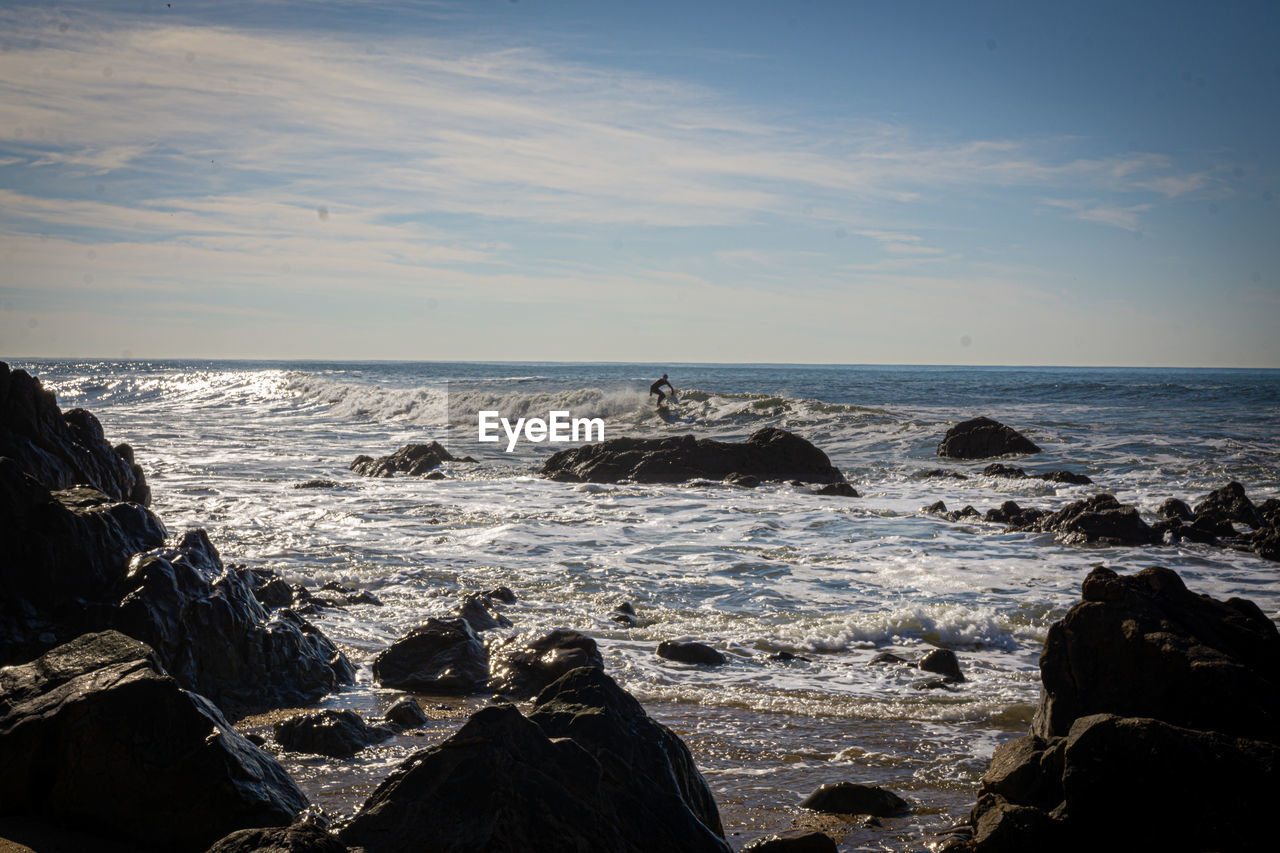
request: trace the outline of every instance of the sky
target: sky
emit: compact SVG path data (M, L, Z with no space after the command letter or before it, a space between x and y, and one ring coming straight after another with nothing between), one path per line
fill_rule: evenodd
M464 2L117 2L21 4L0 1L0 357L66 357L499 360L1280 367L1280 6L1273 2L727 2L483 0Z

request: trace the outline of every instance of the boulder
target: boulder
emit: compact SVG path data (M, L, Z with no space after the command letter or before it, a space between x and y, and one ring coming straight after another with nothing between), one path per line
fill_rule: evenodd
M512 623L495 604L496 599L487 593L471 593L466 595L458 606L452 611L453 616L466 620L474 632L480 633L489 630L512 627Z
M1237 523L1256 529L1263 526L1263 520L1256 507L1248 497L1242 485L1234 481L1212 492L1193 508L1195 519L1211 519L1218 522Z
M547 633L527 632L498 643L491 648L491 671L490 686L495 692L518 698L531 697L570 671L583 667L603 670L603 660L596 643L593 639L576 631L565 629L557 629Z
M680 662L716 666L726 663L724 655L712 647L702 643L690 641L662 641L659 645L656 652L659 657Z
M419 703L413 698L408 696L404 696L399 699L385 712L383 719L388 724L403 729L409 729L423 727L429 722Z
M782 429L764 428L755 432L743 443L731 443L687 436L657 439L620 438L564 450L552 455L539 472L550 479L567 482L593 482L610 483L628 480L641 483L676 483L696 479L720 480L732 475L750 475L761 481L797 480L806 483L842 483L844 478L823 452L804 439Z
M997 508L989 510L984 518L988 522L1004 524L1012 529L1025 530L1033 527L1049 513L1043 510L1022 507L1014 501L1005 501Z
M425 475L444 462L476 462L470 457L455 458L438 442L433 441L428 444L408 444L392 454L375 459L366 455L360 455L350 464L349 469L362 476L387 478L399 473L416 476Z
M290 824L308 802L277 762L237 733L209 701L184 689L166 674L152 649L115 631L87 634L54 649L27 665L0 668L0 812L34 816L93 834L166 850L199 851L236 829Z
M891 791L877 786L870 786L849 782L840 782L832 784L824 784L799 803L801 808L827 813L857 815L869 815L880 817L902 814L910 809L909 804Z
M816 495L856 498L860 496L853 486L845 482L824 485L813 489L812 493Z
M83 487L51 492L12 459L0 457L0 596L0 665L28 661L51 647L86 632L108 628L132 554L163 544L167 532L160 520L141 504L120 502L95 489Z
M382 686L435 694L464 695L482 691L489 676L487 655L484 647L467 621L460 618L447 619L431 618L377 655L372 664L374 682Z
M700 819L682 795L680 780L684 767L671 765L662 732L679 741L647 717L641 708L596 668L573 672L540 696L529 718L510 705L491 706L475 713L449 740L412 755L379 786L340 834L343 841L368 853L385 853L413 849L452 853L602 851L629 853L663 850L726 853L731 849L718 834ZM700 793L714 806L704 782Z
M1029 523L1012 523L1010 530L1027 530L1057 534L1059 541L1068 544L1135 545L1153 544L1159 541L1160 535L1143 521L1134 506L1121 504L1110 494L1098 494L1085 500L1074 502L1053 513L1044 513Z
M212 700L227 713L237 716L271 708L307 703L354 678L354 671L345 657L322 632L285 607L269 613L257 599L243 573L224 569L218 552L202 529L186 532L173 547L154 550L134 556L122 587L127 590L114 617L114 627L151 645L170 674L184 686Z
M335 836L312 823L303 821L287 827L260 828L239 830L218 841L205 853L348 853L348 848Z
M985 416L958 423L948 430L937 449L937 455L944 458L965 459L980 459L1015 454L1028 454L1040 452L1040 448L1017 431Z
M132 449L126 443L113 448L105 439L101 425L91 413L80 408L63 413L57 405L55 395L23 370L11 370L6 363L0 361L0 457L10 457L24 470L50 490L66 489L76 485L89 485L117 502L131 502L147 506L151 496L141 468L135 464Z
M953 651L945 649L933 649L922 657L917 664L918 668L924 671L932 672L944 676L945 680L951 682L963 682L965 679L961 671L957 656Z
M273 723L273 735L280 746L288 750L343 758L352 756L367 746L388 739L393 733L389 728L369 725L358 713L350 710L323 709L318 711L293 716Z

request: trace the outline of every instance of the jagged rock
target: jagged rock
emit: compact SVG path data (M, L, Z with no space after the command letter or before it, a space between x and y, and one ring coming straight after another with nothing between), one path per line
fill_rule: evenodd
M967 459L979 459L1014 454L1040 453L1040 448L1015 430L989 418L980 417L957 424L947 431L937 450L937 455L944 458Z
M219 554L203 530L190 530L171 548L161 548L134 556L122 586L127 590L113 619L116 628L151 645L168 671L180 684L214 701L223 710L234 715L309 702L354 677L352 666L324 634L287 608L268 613L241 572L224 570Z
M960 668L957 656L953 651L945 649L933 649L921 658L917 664L918 668L924 671L932 672L944 676L946 681L953 682L961 682L965 680Z
M663 850L726 853L731 849L718 834L719 820L711 795L680 739L648 717L637 703L598 669L588 668L570 673L539 695L528 719L512 705L491 706L476 713L449 740L410 756L374 793L340 834L345 843L375 853L424 848L450 853L604 851L623 853Z
M518 600L516 595L508 586L500 586L483 593L484 597L492 602L493 600L507 604L514 604Z
M993 463L982 470L983 476L1000 477L1008 479L1038 479L1050 482L1074 485L1087 485L1093 482L1087 475L1062 470L1030 474L1020 467L1010 466L1000 463Z
M688 641L662 641L659 645L656 652L659 657L680 662L716 666L726 664L726 659L722 653L703 643Z
M348 848L334 835L310 822L299 822L287 827L244 829L230 834L216 843L205 853L348 853Z
M427 724L428 720L421 707L416 700L408 696L404 696L397 700L386 712L383 718L386 723L405 729L419 728Z
M1255 529L1263 526L1263 519L1239 482L1234 482L1212 492L1194 508L1195 519L1206 518L1221 522L1235 522Z
M1184 502L1175 498L1169 498L1163 502L1156 513L1163 518L1170 519L1176 519L1184 521L1190 521L1194 518L1194 514L1189 506Z
M773 835L750 842L743 848L742 853L837 853L838 849L836 842L829 836L820 832L806 832L794 831L779 835Z
M459 618L449 619L431 618L376 656L373 663L373 681L383 686L428 693L462 695L481 692L489 676L487 657L484 647L467 621Z
M626 627L635 627L640 623L633 605L629 602L625 601L616 606L611 616L611 620Z
M482 593L470 593L464 597L462 601L453 611L453 615L466 620L474 631L478 633L499 628L508 628L512 626L511 622L494 604L495 599L490 595Z
M288 750L342 758L351 756L368 746L391 737L392 731L385 727L369 725L358 713L350 710L323 709L319 711L294 716L273 723L273 734L278 744Z
M1153 544L1159 540L1159 535L1141 519L1135 507L1121 504L1110 494L1099 494L1082 501L1073 502L1057 512L1043 515L1030 524L1012 524L1010 530L1031 530L1058 534L1059 540L1067 544L1134 545Z
M61 413L53 393L44 389L40 382L22 370L11 370L6 363L0 361L0 457L10 457L25 471L50 490L66 489L76 485L89 485L116 501L125 501L148 505L151 497L141 468L135 464L132 449L126 443L114 448L106 442L101 425L91 413L80 408Z
M853 486L846 482L840 482L821 486L813 489L812 493L816 495L829 496L836 496L854 498L860 497L859 493L855 490Z
M845 479L821 450L799 436L777 428L764 428L755 432L743 443L730 443L687 436L657 439L620 438L564 450L552 455L542 467L541 474L551 479L567 482L619 482L625 480L643 483L674 483L697 479L720 480L732 474L752 475L761 480L794 480L806 483L840 483Z
M325 479L312 479L300 483L294 484L293 489L327 489L340 488L341 484L336 481Z
M375 459L366 455L360 455L349 465L349 469L362 476L387 478L399 473L417 476L427 474L443 462L476 462L472 457L454 457L438 442L433 441L429 444L408 444L392 454Z
M1029 508L1024 509L1013 501L1005 501L1000 507L988 511L985 517L986 522L1001 523L1006 525L1013 529L1027 529L1034 526L1048 515L1047 511Z
M51 492L10 458L0 458L0 594L0 665L28 661L49 648L85 632L108 628L132 554L161 545L167 535L163 525L145 506L116 501L89 486Z
M36 816L67 826L164 850L200 851L232 830L287 824L307 805L305 797L275 760L235 732L215 707L201 696L182 689L164 670L149 647L114 631L87 634L52 650L28 665L0 668L0 812Z
M531 632L516 636L495 645L491 650L492 658L490 686L495 692L519 698L530 697L572 670L585 667L603 670L603 660L596 643L593 639L576 631L565 629L558 629L542 634Z
M824 784L799 803L799 807L825 813L859 815L867 814L879 817L897 815L909 810L909 804L894 793L883 788L847 782Z

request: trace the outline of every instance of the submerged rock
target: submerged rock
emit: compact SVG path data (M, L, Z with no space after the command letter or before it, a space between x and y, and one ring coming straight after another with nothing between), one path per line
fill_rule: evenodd
M932 672L944 676L946 681L953 682L963 682L965 679L961 671L958 659L953 651L945 649L933 649L922 657L917 664L918 668L924 671Z
M1176 573L1158 566L1126 577L1105 568L1093 569L1082 585L1082 600L1051 628L1041 657L1042 693L1029 735L997 748L970 819L973 839L948 849L992 853L1009 850L1073 851L1104 841L1110 849L1133 849L1246 851L1270 848L1275 837L1270 814L1280 770L1280 632L1254 603L1239 599L1220 601L1188 591Z
M275 760L239 735L209 701L182 688L166 674L150 648L115 631L87 634L52 650L28 665L0 668L0 808L7 814L35 815L96 834L167 850L199 851L235 829L289 824L307 804L304 796Z
M561 451L551 456L540 470L542 475L558 481L612 483L627 480L642 483L676 483L696 479L720 480L732 475L749 475L761 480L796 480L808 483L841 483L844 478L823 452L804 439L789 432L774 428L764 428L755 432L743 443L731 443L688 436L658 439L620 438Z
M853 486L846 482L840 482L821 486L813 489L812 493L816 495L856 498L860 496Z
M373 662L374 682L383 686L428 693L464 695L481 691L489 677L487 655L483 645L467 621L461 618L447 619L431 618L376 656Z
M702 643L690 641L662 641L657 648L656 652L659 657L680 662L716 666L726 664L726 659L724 655L712 647Z
M1037 479L1055 483L1075 485L1087 485L1093 482L1087 475L1061 470L1029 474L1023 468L1005 465L1001 463L993 463L985 468L982 472L984 476L1012 479Z
M274 723L273 734L278 744L288 750L343 758L352 756L367 746L388 739L393 732L385 727L369 725L359 714L350 710L323 709L319 711L294 716Z
M236 715L308 702L353 679L354 672L346 658L323 633L285 607L269 613L257 599L251 585L241 572L225 570L217 551L203 530L188 531L172 548L163 548L134 556L123 585L127 590L113 619L116 628L151 645L168 672L184 686L211 699L229 713Z
M897 815L910 810L909 804L891 791L877 786L870 786L849 782L823 785L799 803L799 807L825 813L859 815L869 815L880 817Z
M1028 454L1040 452L1040 448L1016 430L989 418L980 417L959 423L949 429L937 449L937 455L944 458L965 459L980 459L1015 454Z
M410 756L374 793L340 834L346 843L372 853L420 849L429 838L429 849L453 853L498 851L561 852L567 850L631 852L665 850L728 853L713 800L687 749L673 733L651 720L636 701L597 668L572 671L539 694L529 718L510 705L491 706L476 713L449 740Z
M360 455L350 464L349 469L362 476L387 478L399 473L415 476L427 474L444 462L476 462L472 457L454 457L438 442L434 441L428 444L408 444L392 454L375 459L366 455Z
M604 664L596 642L591 638L576 631L565 629L558 629L545 633L527 633L510 638L493 646L490 686L495 692L519 698L531 697L570 671L585 667L603 671Z

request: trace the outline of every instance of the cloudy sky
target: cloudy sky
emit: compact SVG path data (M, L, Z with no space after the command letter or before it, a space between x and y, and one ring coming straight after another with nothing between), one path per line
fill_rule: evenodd
M98 2L0 6L0 356L72 356L1136 365L1280 366L1280 6L1258 3L723 2L495 0L459 2Z

